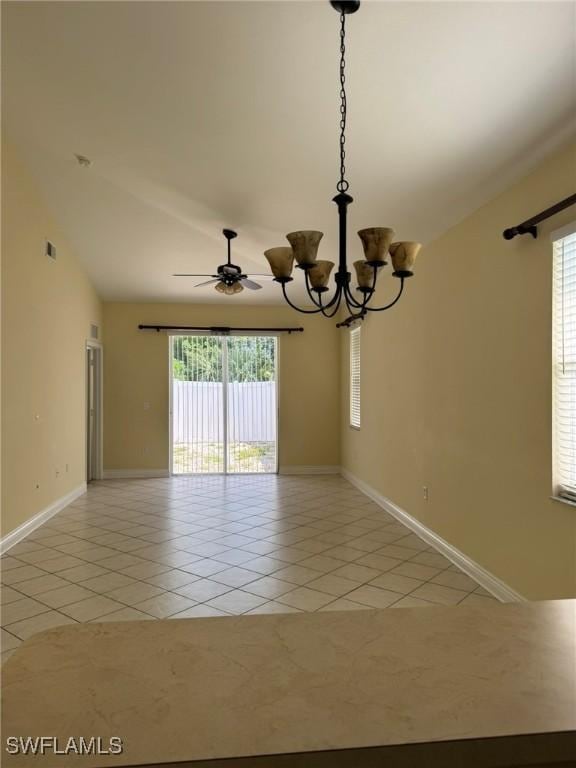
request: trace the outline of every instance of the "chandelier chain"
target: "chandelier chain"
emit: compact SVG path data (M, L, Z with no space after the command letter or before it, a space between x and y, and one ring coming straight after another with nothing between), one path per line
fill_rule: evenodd
M340 137L339 141L340 145L340 179L336 186L338 191L342 193L347 191L349 187L349 183L345 178L345 153L347 109L347 101L345 85L346 82L345 69L346 62L345 57L346 50L345 43L345 23L346 15L342 12L340 15L340 78Z

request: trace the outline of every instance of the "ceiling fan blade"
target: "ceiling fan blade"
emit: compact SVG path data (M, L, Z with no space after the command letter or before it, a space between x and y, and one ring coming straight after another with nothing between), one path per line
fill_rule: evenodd
M256 277L265 279L273 280L274 278L273 274L269 273L268 274L254 273L245 273L245 277L251 278Z
M194 287L199 287L211 284L220 282L220 278L217 278L202 282L193 286Z
M213 277L211 278L218 277L212 274L202 274L182 273L173 273L172 276L187 277Z
M253 281L246 278L244 278L240 280L240 282L244 287L253 290L257 290L262 288L263 287L259 284Z

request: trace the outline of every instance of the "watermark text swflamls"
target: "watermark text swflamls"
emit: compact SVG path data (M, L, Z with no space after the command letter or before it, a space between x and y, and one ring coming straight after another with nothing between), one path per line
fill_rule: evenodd
M38 736L34 737L8 736L6 740L6 753L13 755L43 755L47 754L68 755L118 755L123 753L123 742L121 738L113 736L108 739L100 737L71 737L64 739L52 736Z

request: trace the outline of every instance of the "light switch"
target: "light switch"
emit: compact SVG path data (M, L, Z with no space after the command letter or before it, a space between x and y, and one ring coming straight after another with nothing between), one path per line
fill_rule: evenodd
M144 410L150 410L150 403L148 402L144 402Z

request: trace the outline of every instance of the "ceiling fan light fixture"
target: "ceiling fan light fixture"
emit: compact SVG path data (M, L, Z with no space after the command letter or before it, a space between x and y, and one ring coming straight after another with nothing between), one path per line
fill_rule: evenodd
M328 284L334 263L317 259L318 248L324 233L313 230L305 230L292 232L286 235L298 267L305 271L305 281L308 297L314 308L310 309L300 308L293 303L288 295L286 284L291 280L292 264L279 247L265 251L276 282L280 283L284 299L290 307L303 314L318 314L332 319L339 311L341 306L345 306L350 314L337 327L348 326L354 321L364 319L368 312L381 312L391 308L398 302L403 292L405 279L413 275L412 268L421 244L412 242L392 243L394 231L387 227L375 227L363 229L358 232L364 251L365 260L353 262L358 282L357 290L363 295L360 299L353 294L350 284L352 275L348 268L347 247L347 209L354 199L348 194L349 184L345 175L347 110L346 75L346 19L349 14L353 14L360 8L360 0L331 0L331 5L340 15L339 42L340 59L339 64L340 99L339 118L339 147L340 175L336 186L337 194L332 198L338 209L339 225L338 265L334 277L334 292L325 302L322 297L329 289ZM388 255L392 256L393 276L400 278L400 287L395 298L385 306L369 306L374 294L379 271L387 262Z
M215 286L215 290L226 295L233 295L239 293L243 291L243 287L239 282L229 283L220 282Z

